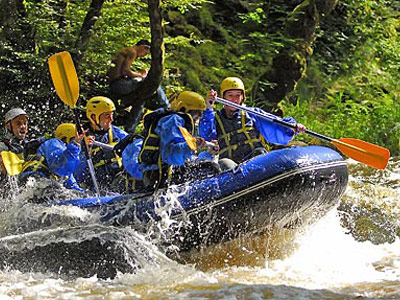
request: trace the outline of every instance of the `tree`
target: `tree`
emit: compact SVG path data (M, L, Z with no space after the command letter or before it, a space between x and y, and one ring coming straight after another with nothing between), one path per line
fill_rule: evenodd
M338 0L305 0L295 8L286 22L285 36L295 40L295 43L286 45L279 54L274 57L270 68L259 77L258 81L254 86L252 92L253 101L260 107L262 107L270 111L276 107L277 103L295 89L297 82L303 78L305 74L307 66L307 61L312 54L312 45L315 38L316 30L321 20L329 14L336 6Z

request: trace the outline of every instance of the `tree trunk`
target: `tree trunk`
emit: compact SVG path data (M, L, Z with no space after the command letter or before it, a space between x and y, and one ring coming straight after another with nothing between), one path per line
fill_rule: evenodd
M81 61L84 56L85 51L88 43L92 35L95 24L101 14L102 7L105 0L92 0L90 6L83 22L81 28L78 38L75 43L74 52L75 64L77 68L78 68Z
M151 67L148 74L139 87L129 94L121 97L121 105L118 105L117 109L119 114L124 115L124 108L131 107L131 110L128 116L123 118L125 119L124 123L125 129L129 132L134 132L135 128L141 117L142 113L142 108L145 102L152 107L157 106L157 97L156 92L163 78L163 64L164 60L163 39L164 35L162 23L162 17L160 7L160 0L148 0L148 9L150 21L151 35L151 55L152 59L151 63Z
M151 55L152 59L151 63L151 67L148 74L143 83L142 87L139 92L139 98L143 103L145 99L151 96L156 91L162 80L163 76L164 59L163 42L164 35L162 23L162 18L159 0L148 0L148 9L150 21L151 33Z
M306 70L308 58L312 55L312 44L315 39L315 31L322 18L328 15L335 7L338 1L336 0L305 0L295 8L287 21L285 31L287 37L298 40L293 46L288 46L272 60L272 64L269 70L260 76L258 82L253 88L252 93L252 97L256 105L269 111L273 110L282 99L289 93L294 90L298 81L304 77Z
M148 9L150 21L151 33L151 67L146 77L140 87L128 96L123 98L123 107L134 106L141 106L145 101L147 99L153 95L161 83L163 76L164 50L163 52L163 39L164 35L162 23L162 17L160 7L160 0L148 0Z

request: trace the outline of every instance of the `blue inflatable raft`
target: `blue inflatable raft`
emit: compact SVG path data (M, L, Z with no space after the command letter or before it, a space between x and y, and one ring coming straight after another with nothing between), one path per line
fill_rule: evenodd
M254 158L232 169L215 176L171 187L166 190L160 190L153 195L145 194L137 194L107 197L75 199L61 202L57 205L73 205L100 212L102 223L121 226L132 225L140 230L148 230L146 224L161 221L166 216L180 225L172 231L168 239L181 251L184 251L232 239L242 234L261 232L272 225L280 227L291 225L308 216L321 216L337 204L346 188L348 176L346 163L338 152L326 147L317 146L282 148ZM210 226L210 219L216 224Z
M311 217L316 220L334 207L344 193L348 179L347 166L342 156L330 148L319 146L308 146L280 149L254 158L232 169L217 175L160 190L153 194L137 194L96 198L74 199L51 204L58 208L68 205L80 207L95 217L92 222L78 226L67 223L49 224L39 230L0 238L0 258L4 266L26 272L36 271L47 272L74 277L89 277L95 275L102 278L115 277L118 272L126 273L133 272L149 261L141 256L147 253L147 245L136 235L153 237L150 242L178 261L186 261L183 257L194 253L201 248L238 238L249 238L253 235L265 232L272 227L292 227L302 223Z

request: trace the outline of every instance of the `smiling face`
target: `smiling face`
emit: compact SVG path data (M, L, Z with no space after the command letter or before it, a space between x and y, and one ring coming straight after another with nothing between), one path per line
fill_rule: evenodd
M28 129L28 117L25 115L20 115L12 120L6 124L6 128L13 134L15 138L22 140L26 138L26 136Z
M244 99L243 98L243 92L240 90L229 90L224 93L224 98L229 101L239 105L241 105ZM225 105L224 108L226 112L233 112L237 110L237 108L231 107L227 105Z
M99 117L99 127L104 130L109 130L111 126L112 125L114 112L112 111L110 112L106 112L102 113Z

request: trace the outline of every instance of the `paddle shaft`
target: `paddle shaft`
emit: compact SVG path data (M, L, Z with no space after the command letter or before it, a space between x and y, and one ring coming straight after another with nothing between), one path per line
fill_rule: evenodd
M363 163L378 169L384 169L387 165L390 158L390 153L388 149L360 140L348 138L334 139L308 130L304 130L305 133L331 143L337 147L340 151L349 157ZM297 130L297 124L292 124L284 121L271 114L259 112L218 97L216 97L216 101L235 108L240 109L264 119L266 119L292 129Z
M269 120L273 122L295 130L297 129L297 125L289 123L277 118L274 116L270 116L251 109L238 104L232 102L222 98L216 97L216 101L223 104L239 109L245 111L262 118L265 119ZM329 142L333 142L333 139L315 132L309 130L305 130L304 133L306 133L310 135L326 141Z
M100 191L95 174L93 163L90 156L88 147L87 147L85 139L81 144L83 148L85 155L87 163L93 184L96 192L98 196L100 195ZM79 135L81 135L83 132L80 121L79 114L78 110L75 108L73 108L74 115L75 117L76 127Z
M114 147L108 144L102 143L103 142L94 141L93 145L100 147L106 150L114 150Z
M74 113L77 132L81 135L83 132L80 122L78 110L76 108L76 103L79 96L79 83L73 61L71 55L67 52L59 52L50 57L48 61L53 84L61 100L72 109ZM100 196L100 191L98 185L93 164L85 140L82 144L91 177L96 193Z

